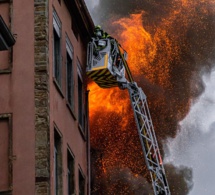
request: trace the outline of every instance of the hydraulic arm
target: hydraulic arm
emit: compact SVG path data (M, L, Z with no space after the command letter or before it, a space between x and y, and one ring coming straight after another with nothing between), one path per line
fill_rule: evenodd
M105 88L115 87L117 86L121 89L128 89L133 110L140 140L146 164L151 176L152 184L155 195L171 195L169 188L165 172L163 165L159 148L156 137L147 102L146 96L141 88L136 85L138 84L134 81L126 60L127 54L120 46L116 40L112 38L110 39L92 38L92 40L88 45L87 73L88 76L97 83L100 87ZM128 75L126 79L125 73Z

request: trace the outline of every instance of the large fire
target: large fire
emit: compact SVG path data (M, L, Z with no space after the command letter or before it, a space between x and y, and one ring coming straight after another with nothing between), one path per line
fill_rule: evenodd
M151 14L145 11L141 11L128 17L124 17L119 19L112 18L109 20L113 35L121 44L128 54L128 64L135 79L147 95L156 133L159 141L168 136L174 136L176 131L177 122L185 116L189 109L190 103L190 99L201 92L199 85L191 86L192 82L199 78L197 72L201 71L203 66L209 69L210 65L207 60L211 58L212 51L214 52L215 34L214 30L215 26L215 0L175 0L173 1L168 1L168 5L162 7L166 12L158 18L158 13ZM91 141L93 164L93 190L92 194L148 194L152 193L147 182L144 178L148 178L148 173L145 166L141 148L127 91L123 91L117 88L105 90L100 88L94 83L89 83L90 95L90 119Z

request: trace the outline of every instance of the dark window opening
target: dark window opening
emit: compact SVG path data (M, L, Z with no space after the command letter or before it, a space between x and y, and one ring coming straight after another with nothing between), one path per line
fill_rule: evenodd
M74 83L73 73L72 60L69 54L67 52L67 98L68 102L72 109L74 109L74 85L73 81Z
M79 33L78 32L78 28L76 23L75 20L72 20L72 30L77 40L78 40Z
M55 129L54 136L54 175L55 181L54 183L55 195L57 195L61 194L62 190L62 160L61 143L61 138L59 134L58 134L56 130Z
M60 87L61 85L61 67L60 60L61 56L60 54L61 50L60 45L61 40L57 33L55 29L54 30L53 34L54 32L54 76L56 80Z
M11 1L9 0L0 0L0 3L9 3Z
M67 158L68 174L68 195L73 195L75 191L75 187L74 172L74 159L70 152L68 150L67 153Z
M79 75L78 76L78 113L79 123L83 130L84 130L83 126L84 127L83 110L83 84L81 79Z
M79 169L79 195L85 195L85 179L83 175Z
M10 155L9 152L9 130L8 119L1 119L0 117L0 133L1 137L0 142L0 171L1 169L0 174L0 191L6 191L8 190L10 185L9 178L9 167L8 160Z
M12 155L13 152L12 147L13 142L12 139L12 115L10 114L1 114L0 117L0 163L0 191L3 194L11 193L12 184L13 174L13 170L12 172L13 167L13 163L11 162L17 157Z

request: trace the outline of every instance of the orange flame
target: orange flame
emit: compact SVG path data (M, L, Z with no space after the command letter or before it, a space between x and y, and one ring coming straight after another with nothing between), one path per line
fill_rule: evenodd
M148 64L152 62L154 59L156 54L157 48L156 44L154 43L150 34L146 31L142 25L142 17L144 13L143 11L142 13L136 14L132 14L130 18L123 18L115 22L114 21L114 25L118 25L122 27L124 29L123 30L120 34L120 39L127 51L129 55L128 62L130 64L131 70L133 74L137 75L141 74L141 70L144 68L147 68Z
M116 37L128 54L128 64L135 79L141 87L142 86L148 97L149 104L156 133L158 137L175 136L177 122L185 116L189 109L190 99L192 92L190 85L190 80L194 72L201 68L192 64L201 64L213 46L211 41L214 37L208 32L215 27L210 22L208 17L211 13L215 13L215 0L175 0L173 4L167 9L165 17L159 18L155 25L149 23L149 16L143 11L137 14L132 14L127 18L121 18L111 24L118 27L114 37ZM146 170L134 120L133 113L131 109L129 97L127 92L116 88L112 89L101 89L94 83L90 83L89 88L91 92L89 97L90 105L91 141L91 146L100 153L94 163L96 168L101 167L101 173L97 174L98 184L104 173L110 173L113 167L129 167L136 177L144 174ZM208 42L203 36L207 34Z

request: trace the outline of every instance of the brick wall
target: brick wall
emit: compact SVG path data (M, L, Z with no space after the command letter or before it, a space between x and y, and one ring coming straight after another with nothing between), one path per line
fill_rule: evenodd
M35 194L50 194L50 154L49 139L50 135L49 128L49 77L48 67L49 65L48 56L48 41L49 43L48 36L48 0L34 0L35 22L35 40L34 44L35 54L35 126L36 144L35 148L36 172L36 187Z

